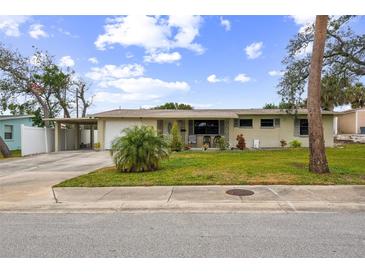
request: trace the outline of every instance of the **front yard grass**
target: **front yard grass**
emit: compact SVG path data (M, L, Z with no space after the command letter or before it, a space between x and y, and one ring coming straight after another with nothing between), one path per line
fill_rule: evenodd
M133 173L120 173L113 167L101 169L63 182L56 186L61 187L98 187L121 186L188 185L221 185L230 184L234 185L259 184L365 184L365 145L351 145L327 149L327 153L331 174L319 175L308 172L308 149L304 148L279 150L243 151L210 151L206 152L188 151L172 154L169 160L163 160L161 169L155 172Z
M15 157L21 157L21 150L13 150L12 149L10 158L14 158ZM6 159L6 158L3 157L1 153L0 154L0 160ZM8 159L9 159L8 157L7 160Z

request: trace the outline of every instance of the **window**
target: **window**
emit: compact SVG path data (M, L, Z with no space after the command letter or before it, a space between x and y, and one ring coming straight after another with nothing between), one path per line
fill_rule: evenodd
M253 126L253 120L251 119L240 119L239 124L240 127L248 128L252 128Z
M4 128L4 139L7 140L12 140L13 138L13 126L11 125L5 125Z
M194 120L194 134L219 134L219 121L217 120Z
M306 119L301 119L299 120L300 130L300 135L308 135L308 120Z
M273 128L274 126L274 119L261 119L261 127L264 128Z

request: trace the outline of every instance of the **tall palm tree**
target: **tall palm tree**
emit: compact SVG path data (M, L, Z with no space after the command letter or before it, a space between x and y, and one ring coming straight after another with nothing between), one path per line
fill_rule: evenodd
M307 102L309 131L309 148L310 152L309 169L311 172L318 173L328 173L329 171L328 164L325 151L325 147L323 129L321 109L321 74L323 62L324 49L325 45L327 31L328 15L316 16L314 41L310 67L310 72L308 86L308 98Z
M361 108L365 107L365 88L364 84L360 82L355 84L349 88L347 94L348 98L347 99L351 104L352 109Z
M347 103L346 92L349 85L349 81L345 78L341 78L335 75L325 75L321 81L321 104L323 110L328 110L333 111L334 107L343 105Z

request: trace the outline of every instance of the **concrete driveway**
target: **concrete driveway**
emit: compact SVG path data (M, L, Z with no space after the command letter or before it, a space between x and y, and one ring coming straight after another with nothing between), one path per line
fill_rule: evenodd
M0 204L25 203L34 205L52 201L54 202L53 192L51 186L69 178L75 177L112 164L111 158L109 153L104 151L100 152L90 151L69 151L65 152L38 155L15 159L3 160L0 161Z

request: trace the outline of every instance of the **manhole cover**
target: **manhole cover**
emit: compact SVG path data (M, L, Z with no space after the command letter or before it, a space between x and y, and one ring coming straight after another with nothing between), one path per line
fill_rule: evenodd
M254 192L249 190L243 189L231 189L225 192L230 195L241 196L249 196L254 194Z

